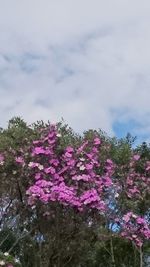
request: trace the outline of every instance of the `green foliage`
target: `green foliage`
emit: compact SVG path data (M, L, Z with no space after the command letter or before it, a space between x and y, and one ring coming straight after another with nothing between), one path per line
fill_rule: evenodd
M0 251L0 266L4 266L5 267L9 266L16 267L22 267L20 261L16 258L13 257L13 256L6 252L4 253Z
M9 251L16 241L16 236L14 232L8 228L4 228L4 229L0 231L0 250L3 252ZM15 255L19 254L19 246L17 243L16 245L13 249L11 253L13 254L11 255Z

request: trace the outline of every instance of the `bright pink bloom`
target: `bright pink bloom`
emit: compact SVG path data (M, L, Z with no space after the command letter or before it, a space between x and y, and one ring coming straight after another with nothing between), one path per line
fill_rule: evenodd
M41 147L35 147L33 150L33 154L37 155L36 154L38 155L39 154L45 154L45 149Z
M101 143L101 141L97 136L94 140L94 144L96 145L100 145Z
M19 156L21 157L16 157L15 159L17 163L24 164L25 163L23 157Z
M134 155L133 158L136 162L137 161L140 159L140 155Z

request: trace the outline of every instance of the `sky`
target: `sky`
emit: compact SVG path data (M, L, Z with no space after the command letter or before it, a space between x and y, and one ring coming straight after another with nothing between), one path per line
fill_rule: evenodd
M150 141L150 15L150 0L144 0L67 0L0 0L0 127L6 127L9 119L15 116L20 116L29 123L42 119L46 121L58 122L63 118L77 133L89 129L101 129L112 136L123 137L129 132L141 141Z

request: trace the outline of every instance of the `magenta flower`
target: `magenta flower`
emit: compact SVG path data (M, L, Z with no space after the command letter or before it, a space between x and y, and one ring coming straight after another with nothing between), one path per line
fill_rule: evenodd
M137 223L140 224L144 224L145 223L145 219L141 217L138 217L136 220Z
M20 157L16 157L15 159L17 163L19 163L23 165L25 163L23 157L19 156Z
M74 149L70 146L69 145L66 149L66 152L70 153L74 152Z
M1 153L0 155L0 162L3 162L4 161L4 157Z
M134 155L133 158L136 162L137 161L140 159L140 155Z
M101 141L97 136L94 140L94 144L96 145L100 145L101 143Z
M41 147L35 147L33 150L33 154L36 155L37 153L37 155L41 154L45 154L45 149Z
M130 219L133 214L132 212L128 212L127 214L123 216L123 219L126 223L129 222Z

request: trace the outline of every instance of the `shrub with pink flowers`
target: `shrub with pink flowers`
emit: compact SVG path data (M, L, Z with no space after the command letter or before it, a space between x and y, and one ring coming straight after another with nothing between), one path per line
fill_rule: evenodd
M28 161L22 156L16 158L16 162L24 168L28 168L28 174L31 178L31 184L26 193L28 197L28 204L32 207L39 201L45 205L56 202L65 207L73 208L82 213L94 210L106 217L109 212L110 201L109 197L110 193L115 200L116 190L114 189L119 187L117 199L121 195L125 193L125 197L129 202L143 197L144 194L149 193L150 178L147 177L147 173L142 175L136 171L136 162L140 160L140 155L133 155L129 164L129 169L124 179L116 187L115 172L115 164L111 159L107 159L103 162L101 162L100 153L101 155L101 140L98 136L94 136L92 140L83 140L81 144L77 146L66 146L63 150L59 151L60 135L55 125L50 125L48 132L43 131L39 140L33 141L33 145L30 151L30 157L33 161ZM122 214L123 220L120 221L121 236L132 240L137 246L141 246L145 239L150 239L150 229L146 218L135 215L129 210L127 214ZM101 173L98 172L101 168Z
M59 254L58 261L63 257L64 251L60 252L60 243L66 242L66 252L70 253L70 247L72 247L72 240L78 241L77 237L80 233L87 232L92 229L92 234L96 230L96 238L109 239L112 247L112 237L115 236L132 244L140 252L150 239L150 223L149 206L148 202L150 195L150 159L137 150L134 150L125 144L121 142L121 150L118 144L115 148L114 143L104 138L97 131L90 131L82 136L72 136L72 132L67 133L65 129L60 125L49 124L47 125L28 129L28 137L20 138L16 147L9 146L8 150L0 150L0 161L2 177L5 185L5 178L9 176L10 182L15 180L16 188L12 185L11 194L15 196L15 207L22 216L18 219L27 221L25 226L22 220L22 224L26 231L30 234L34 241L40 240L44 244L51 234L50 246L49 250ZM68 261L75 256L69 254L64 260ZM13 213L13 209L12 200L9 210ZM113 261L113 248L111 247L110 253ZM55 261L55 256L51 255L53 265ZM102 227L104 233L101 233L101 225ZM33 229L29 228L33 223ZM7 192L5 196L8 200ZM18 133L22 136L22 132ZM67 237L67 230L69 234Z

